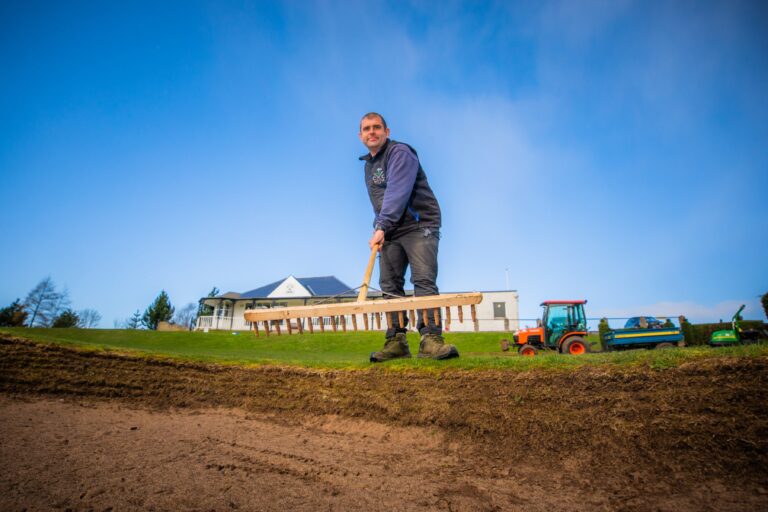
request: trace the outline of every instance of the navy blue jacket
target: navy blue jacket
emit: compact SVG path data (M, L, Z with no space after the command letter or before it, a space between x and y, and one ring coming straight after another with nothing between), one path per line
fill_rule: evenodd
M365 182L375 215L374 228L382 229L385 233L385 238L390 239L420 228L427 228L438 231L441 226L441 211L435 195L430 187L425 173L420 164L416 151L407 144L388 139L380 151L373 158L370 153L360 157L365 163Z

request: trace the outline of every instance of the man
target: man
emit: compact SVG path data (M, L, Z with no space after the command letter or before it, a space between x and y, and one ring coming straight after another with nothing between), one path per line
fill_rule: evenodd
M436 283L438 265L437 259L441 222L440 208L415 151L410 145L389 139L390 131L382 115L372 112L363 116L360 123L360 140L368 149L369 153L359 158L365 162L365 181L375 215L373 235L369 241L369 247L380 246L380 286L382 291L392 296L404 296L404 280L407 267L411 266L411 279L415 296L435 295L439 293ZM422 313L418 312L417 327L421 336L418 358L446 359L460 356L455 347L444 342L438 308L438 323L433 310L428 311L426 325ZM398 313L389 313L384 349L371 354L370 362L378 362L411 357L406 337L408 321L408 313L402 312L404 325L400 325Z

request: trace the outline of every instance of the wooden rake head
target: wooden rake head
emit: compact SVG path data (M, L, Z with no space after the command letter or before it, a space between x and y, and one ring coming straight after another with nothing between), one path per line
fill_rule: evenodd
M475 305L482 301L482 294L478 292L401 298L367 301L370 279L379 247L375 246L372 250L357 300L354 302L248 310L244 314L245 320L251 323L256 335L260 336L259 323L262 323L265 334L269 336L273 328L278 336L282 334L281 324L285 326L289 336L296 330L301 334L305 332L314 333L316 324L321 332L325 332L326 325L330 325L334 333L340 329L346 333L349 323L355 332L359 329L358 316L362 319L362 329L367 330L381 330L383 314L389 326L403 328L412 320L411 325L416 325L420 316L423 323L448 328L451 322L451 307L458 308L458 321L463 323L463 306L470 306L471 316L476 331L477 323Z

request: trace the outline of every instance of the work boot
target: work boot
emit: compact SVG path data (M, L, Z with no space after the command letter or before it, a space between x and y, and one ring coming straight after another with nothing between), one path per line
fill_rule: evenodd
M378 352L372 352L370 356L370 362L383 362L395 359L412 357L410 352L405 333L398 333L387 339L382 350Z
M441 335L433 334L426 334L422 336L419 349L418 358L429 358L439 360L449 359L460 356L455 346L446 343Z

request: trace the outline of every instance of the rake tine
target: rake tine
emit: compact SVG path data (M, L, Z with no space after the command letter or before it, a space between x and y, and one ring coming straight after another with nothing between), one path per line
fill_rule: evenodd
M271 336L270 335L270 328L269 321L264 321L265 332L267 337Z
M259 335L258 322L252 322L252 323L256 337L257 337L261 336Z
M364 330L367 331L369 330L369 325L368 314L363 314L363 316Z
M450 307L445 307L445 326L448 328L450 326L451 320Z
M482 300L482 294L476 292L471 294L447 294L443 296L401 297L380 301L367 301L350 304L339 303L327 304L313 304L302 306L289 307L283 310L265 311L247 310L244 314L244 318L248 323L248 330L260 331L262 326L257 324L253 327L252 322L273 322L271 326L265 323L264 328L269 327L271 336L273 328L280 336L285 328L291 336L297 330L302 334L307 332L304 322L311 320L314 332L314 321L322 319L321 330L325 324L325 316L338 333L340 321L345 332L361 329L357 315L365 315L369 329L373 328L373 317L368 316L376 313L377 328L385 328L381 315L387 315L386 322L390 327L404 329L409 327L416 328L414 324L421 325L425 322L442 324L453 321L450 308L454 307L475 305ZM472 321L479 322L476 306L472 311ZM459 308L459 319L463 322L463 307ZM441 308L446 307L444 320Z
M310 334L314 334L313 325L313 319L314 318L310 317L308 319L308 325L310 333Z
M471 316L473 322L477 322L476 309L474 304L472 304L471 306L470 304Z
M377 330L380 330L381 328L381 320L380 313L378 312L375 313L375 318L376 322Z
M462 323L463 323L463 306L459 305L458 308L458 314L459 322Z
M319 322L322 334L323 333L325 332L324 323L324 317L319 317Z

